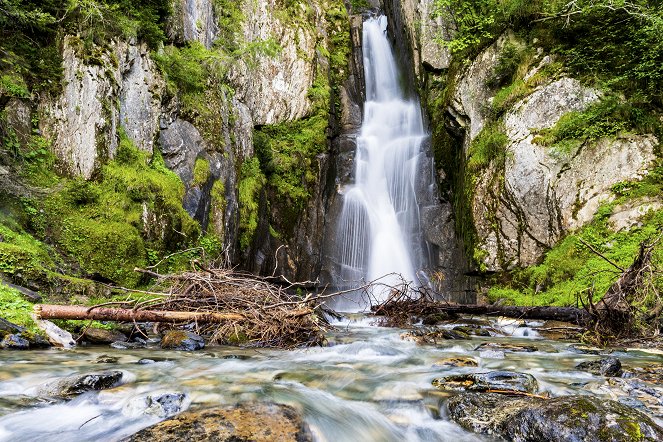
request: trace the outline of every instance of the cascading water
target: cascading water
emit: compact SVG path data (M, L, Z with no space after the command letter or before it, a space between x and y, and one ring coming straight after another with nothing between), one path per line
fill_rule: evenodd
M341 267L339 286L351 287L380 278L380 282L390 285L400 284L402 279L418 286L417 271L425 266L415 180L422 172L422 142L426 137L419 102L415 99L408 99L401 88L397 64L386 33L387 21L385 16L365 20L363 27L363 56L366 90L366 101L364 105L364 119L357 141L355 161L355 183L345 194L336 237L339 245L338 260ZM371 294L378 301L383 300L387 292L378 290ZM359 300L354 309L364 307Z

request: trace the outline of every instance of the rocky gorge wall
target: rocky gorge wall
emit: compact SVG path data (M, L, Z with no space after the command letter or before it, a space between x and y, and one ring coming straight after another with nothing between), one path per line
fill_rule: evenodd
M274 0L231 2L220 0L174 0L166 26L168 39L160 50L136 39L113 38L103 42L65 34L58 47L62 58L59 93L14 97L3 89L3 115L8 135L27 133L17 148L20 153L31 150L36 139L44 144L45 165L58 173L39 182L42 173L29 173L9 156L3 157L3 191L9 217L23 212L16 197L27 195L38 215L26 215L25 229L7 229L7 243L34 230L45 251L52 245L66 256L81 248L70 243L85 235L91 243L108 241L109 222L119 223L135 240L131 254L118 246L117 258L105 263L126 268L145 265L170 252L199 247L233 265L241 262L248 270L306 280L319 269L325 209L324 196L328 178L328 148L350 116L350 94L358 94L354 78L349 78L350 28L346 7L342 1L285 2ZM136 278L120 276L81 258L75 273L134 285ZM23 284L30 278L11 267L4 276ZM117 205L118 215L95 213L107 204ZM64 231L49 226L58 216L66 218ZM159 183L139 175L145 166ZM81 187L86 196L71 198ZM111 185L114 201L104 193ZM253 149L258 141L263 148L259 153ZM285 145L291 152L279 151ZM68 188L60 193L57 186Z
M628 129L628 123L612 123L617 129L597 135L590 134L594 116L607 108L629 107L627 100L573 77L564 64L564 57L544 48L551 48L522 31L517 34L507 28L500 36L469 57L455 55L440 40L452 40L455 30L455 24L434 13L434 0L410 0L399 2L385 0L384 5L397 29L402 30L401 45L405 47L413 64L413 73L429 115L433 146L449 227L439 228L440 214L424 220L434 233L456 231L454 237L438 240L439 244L449 244L459 237L471 267L463 272L485 276L530 268L534 269L565 238L601 222L601 235L605 236L640 228L661 209L660 196L631 197L617 190L628 183L657 182L660 144L656 134L645 129ZM551 284L549 275L536 283L537 291ZM601 215L609 211L610 222L604 226ZM445 249L440 248L440 262L445 263ZM605 238L603 244L612 244Z

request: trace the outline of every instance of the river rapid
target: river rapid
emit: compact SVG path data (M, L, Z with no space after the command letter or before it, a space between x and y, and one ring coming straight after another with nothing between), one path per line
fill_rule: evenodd
M460 340L445 340L434 345L421 345L403 338L404 330L374 326L374 318L354 315L337 322L328 336L329 346L294 350L243 349L236 347L211 346L197 352L166 351L157 349L117 350L106 346L80 347L72 350L4 351L0 353L0 441L112 441L121 439L162 419L146 412L141 405L146 396L167 393L184 393L181 409L256 401L269 401L291 405L300 410L317 441L487 441L492 438L468 433L445 416L445 401L451 393L439 391L430 384L434 378L451 374L505 370L529 373L537 379L541 391L556 396L575 394L596 395L637 405L637 399L630 397L601 377L574 369L579 362L597 359L597 355L578 353L571 342L553 341L541 338L536 330L537 323L525 324L520 321L489 319L479 320L493 335ZM39 386L61 377L110 369L123 371L122 385L107 390L86 393L69 401L49 399L41 395ZM625 370L662 362L661 354L637 350L622 350L611 353L621 360ZM539 350L529 353L474 349L483 342L535 345ZM440 365L440 361L455 356L473 357L479 367L452 367ZM117 362L99 363L103 355L117 358ZM644 409L661 424L656 411Z

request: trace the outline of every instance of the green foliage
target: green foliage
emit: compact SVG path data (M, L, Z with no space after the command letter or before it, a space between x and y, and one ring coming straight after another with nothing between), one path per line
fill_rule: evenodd
M550 146L552 150L564 153L571 152L574 148L587 141L597 140L604 137L611 137L624 132L651 133L656 131L660 125L659 121L649 112L638 105L614 96L607 96L598 102L591 105L585 110L580 112L569 112L562 116L552 128L542 130L534 140L543 145Z
M433 0L433 17L439 17L451 26L453 34L450 39L445 35L440 35L435 39L440 44L448 48L454 54L461 57L467 57L479 51L482 47L491 42L508 27L523 22L527 22L530 17L537 12L538 1L524 0Z
M258 216L260 193L266 182L266 180L260 168L260 164L257 157L253 157L243 162L241 169L239 185L240 228L240 248L244 250L248 249L251 244L253 237L258 225Z
M509 40L504 46L499 55L498 61L489 77L486 81L486 85L491 88L496 88L511 83L516 72L524 57L524 49L518 46Z
M476 172L486 167L493 161L503 163L506 157L506 147L508 142L508 138L504 131L503 125L500 122L487 124L471 143L468 150L467 170L471 172Z
M593 294L595 302L602 297L621 272L582 243L580 239L623 268L628 268L637 254L641 242L655 238L663 232L663 210L650 212L643 217L641 224L630 229L616 232L610 227L609 218L616 204L632 200L638 194L629 194L620 197L617 201L603 206L590 224L567 236L548 252L541 264L513 272L511 282L506 285L496 285L489 290L489 300L507 299L510 303L520 305L577 305L579 297ZM659 196L663 185L660 175L646 178L642 185L657 186ZM663 247L658 245L653 256L653 265L658 269L663 263ZM629 186L625 183L620 188L625 190Z
M167 0L148 0L139 2L125 0L0 0L0 74L4 76L8 74L23 77L28 90L54 93L59 91L62 68L59 46L63 34L78 35L82 39L85 48L91 48L94 43L105 47L111 38L117 37L128 38L135 37L155 48L165 40L165 19L170 14L171 2Z
M35 325L34 322L30 316L33 310L33 304L24 299L20 292L7 286L0 281L0 317L18 325L28 327L34 329Z

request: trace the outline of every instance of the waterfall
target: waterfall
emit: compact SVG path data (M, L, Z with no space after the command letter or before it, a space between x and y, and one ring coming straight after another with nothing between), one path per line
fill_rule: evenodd
M401 279L419 285L416 275L426 264L423 251L416 180L425 173L422 168L423 158L422 143L427 137L418 100L407 97L401 87L397 63L386 32L387 20L385 16L365 20L363 27L363 58L366 88L363 123L356 143L354 185L348 187L343 197L343 205L336 234L337 259L341 269L339 287L357 287L366 282L381 278L380 282L390 285L400 284ZM377 301L385 300L389 290L374 289L371 295ZM355 309L365 307L366 301L358 301L358 294L354 297Z

